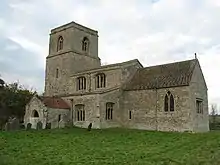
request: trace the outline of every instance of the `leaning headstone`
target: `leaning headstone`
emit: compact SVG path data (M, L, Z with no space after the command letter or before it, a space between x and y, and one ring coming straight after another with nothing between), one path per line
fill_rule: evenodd
M90 123L88 127L88 131L91 131L92 125L92 123Z
M32 124L30 123L28 123L26 129L27 130L31 130Z
M4 130L6 131L10 131L11 130L10 126L11 126L9 122L6 122Z
M40 120L37 124L37 125L36 129L39 130L41 130L43 126L42 122Z
M17 118L13 118L13 120L12 118L10 123L11 127L11 130L19 130L20 126L20 123L18 119Z

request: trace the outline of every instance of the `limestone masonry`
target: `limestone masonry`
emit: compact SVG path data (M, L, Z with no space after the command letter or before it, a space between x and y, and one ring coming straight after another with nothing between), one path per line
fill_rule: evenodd
M91 122L93 128L123 127L137 129L165 131L182 131L202 132L209 131L208 106L207 87L198 59L189 60L155 66L145 67L136 59L120 63L102 66L98 54L98 32L73 22L67 24L51 30L49 48L49 54L46 59L45 91L44 96L34 96L26 106L26 111L24 119L26 125L31 122L32 128L36 128L37 122L41 121L44 129L47 123L51 123L52 128L63 127L67 125L72 125L86 128Z

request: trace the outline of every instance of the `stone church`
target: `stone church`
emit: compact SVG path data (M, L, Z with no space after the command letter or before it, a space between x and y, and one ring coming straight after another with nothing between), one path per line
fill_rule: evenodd
M136 59L130 61L102 66L98 54L98 31L83 26L74 22L71 22L51 30L49 45L49 54L46 58L45 87L44 96L39 96L35 95L26 106L26 110L24 118L25 125L30 122L35 129L37 122L42 121L44 129L47 122L51 124L52 128L63 127L68 124L85 128L91 123L93 128L102 129L102 128L119 127L138 129L165 131L178 131L182 132L186 131L199 132L209 131L208 108L207 86L199 62L197 58L193 59L154 66L143 67L141 63Z

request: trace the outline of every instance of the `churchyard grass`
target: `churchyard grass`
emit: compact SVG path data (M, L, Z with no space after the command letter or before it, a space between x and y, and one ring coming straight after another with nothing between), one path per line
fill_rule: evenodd
M40 130L4 132L0 132L0 165L79 165L91 165L95 164L100 165L110 164L119 165L131 165L142 164L140 165L156 164L160 165L164 164L200 165L198 164L216 165L220 165L220 132L215 131L207 133L200 133L196 134L186 133L169 133L148 131L121 129L92 130L88 131L85 129L74 128L72 129Z

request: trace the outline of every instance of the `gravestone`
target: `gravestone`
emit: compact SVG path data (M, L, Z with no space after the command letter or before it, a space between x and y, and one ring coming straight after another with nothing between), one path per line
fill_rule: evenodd
M41 130L43 126L42 122L40 120L37 124L37 125L36 129L39 130Z
M90 123L88 127L88 131L91 131L92 125L92 123Z
M46 123L46 129L51 129L51 123Z
M5 130L8 131L19 130L20 128L20 123L18 119L14 118L9 118L8 122L5 124Z
M4 130L7 131L11 130L10 129L10 123L8 122L6 122Z
M20 123L20 129L24 130L25 128L25 127L24 123Z
M16 118L12 118L10 122L10 126L11 124L10 129L13 130L19 130L20 127L20 123L18 119Z
M28 123L26 129L27 130L31 130L32 124L30 123Z

